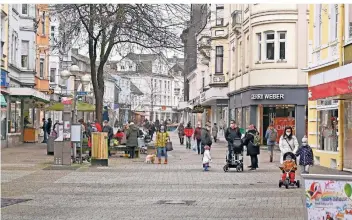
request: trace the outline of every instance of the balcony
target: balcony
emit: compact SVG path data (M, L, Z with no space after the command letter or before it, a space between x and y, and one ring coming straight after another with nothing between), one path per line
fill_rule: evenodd
M242 11L240 10L235 10L232 14L232 28L235 32L237 29L237 31L241 28L242 22Z

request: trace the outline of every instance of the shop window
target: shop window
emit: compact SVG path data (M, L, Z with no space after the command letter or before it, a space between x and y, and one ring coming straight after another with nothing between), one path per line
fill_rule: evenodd
M344 168L351 169L352 169L352 101L345 101L344 104L345 109L344 110L345 115L344 120L344 164Z
M12 101L11 103L10 110L10 114L9 129L9 133L17 133L21 132L21 103L18 101Z
M242 119L241 121L242 117L242 108L237 108L236 111L235 121L238 127L241 128L242 128Z
M328 110L322 110L318 111L318 116L319 120L318 127L319 134L318 136L319 150L337 152L338 142L338 110L336 109L330 109Z

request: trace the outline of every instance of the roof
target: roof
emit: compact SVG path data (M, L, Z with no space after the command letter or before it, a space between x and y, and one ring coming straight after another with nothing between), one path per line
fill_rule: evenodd
M156 54L140 54L130 53L126 55L126 57L133 61L138 61L136 62L143 61L153 61L157 59L160 55Z
M135 86L133 82L131 80L130 85L131 93L134 94L139 95L143 95L143 91L142 93L141 90Z

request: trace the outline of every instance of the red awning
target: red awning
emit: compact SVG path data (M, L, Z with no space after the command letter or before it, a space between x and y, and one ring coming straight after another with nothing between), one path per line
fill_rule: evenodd
M309 87L308 97L310 101L332 97L337 97L343 95L348 95L352 94L352 76L348 77L334 81L328 82L329 83L320 84L315 86Z

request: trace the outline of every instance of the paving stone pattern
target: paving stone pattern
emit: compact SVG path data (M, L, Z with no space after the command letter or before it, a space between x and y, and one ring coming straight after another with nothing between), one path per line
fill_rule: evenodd
M76 170L54 169L50 163L54 158L46 155L45 145L23 149L15 149L17 155L14 161L5 158L7 154L13 153L11 149L5 149L2 153L5 170L2 171L2 196L8 198L32 199L31 200L2 208L2 219L68 220L85 219L119 219L124 220L151 219L155 220L164 219L244 219L275 219L279 220L292 219L304 219L303 190L295 188L290 189L278 188L278 181L281 175L277 163L269 163L267 153L263 150L259 160L259 170L251 172L246 168L243 173L238 173L234 170L226 173L222 170L225 162L226 142L215 143L211 151L213 161L209 172L202 172L201 156L190 150L178 144L176 134L171 134L174 145L174 151L169 152L169 164L144 164L144 158L130 160L116 156L110 159L108 167L91 167L87 164ZM275 151L275 161L279 161L279 153ZM250 162L245 156L245 166ZM31 152L36 155L29 160Z

